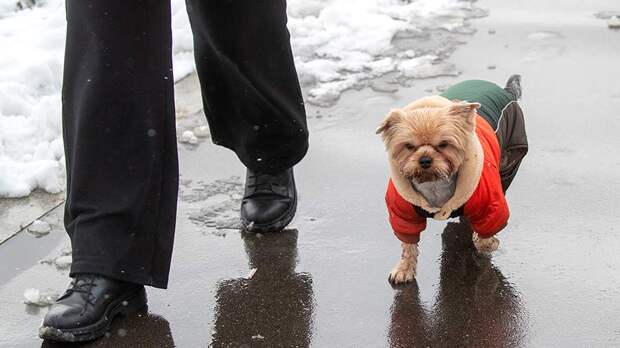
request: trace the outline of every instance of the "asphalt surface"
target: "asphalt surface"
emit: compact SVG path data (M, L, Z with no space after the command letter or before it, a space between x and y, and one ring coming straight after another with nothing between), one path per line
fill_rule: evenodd
M306 159L295 170L301 198L297 217L290 229L279 234L250 235L234 230L244 171L232 153L204 141L197 146L182 145L179 215L169 290L149 289L149 313L116 321L108 335L91 346L116 347L258 347L262 346L373 347L466 347L601 347L620 346L620 245L617 195L620 187L619 127L620 91L620 31L611 31L595 12L615 9L612 1L561 2L528 0L509 3L498 0L482 0L478 5L491 11L488 17L473 22L478 31L450 58L463 73L460 77L422 80L391 94L366 90L347 92L336 106L326 109L308 108L312 146ZM457 222L430 222L421 239L417 283L392 289L386 275L399 257L400 248L388 225L383 197L387 181L387 164L382 144L373 131L390 107L401 106L440 87L465 79L480 78L502 83L514 72L523 75L524 98L522 102L531 148L507 196L511 211L510 225L499 235L501 247L490 260L473 253L468 226ZM0 347L59 346L37 339L36 330L47 309L23 305L23 289L32 288L61 290L68 284L67 269L38 261L62 256L68 244L61 225L61 212L58 208L45 217L55 229L42 239L22 232L0 246Z

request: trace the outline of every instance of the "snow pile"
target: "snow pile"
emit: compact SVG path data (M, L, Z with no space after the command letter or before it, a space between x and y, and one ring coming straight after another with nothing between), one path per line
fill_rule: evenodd
M467 19L483 14L467 0L288 0L289 23L294 54L301 83L308 92L309 102L321 105L332 105L344 90L362 87L371 79L389 73L395 74L395 78L407 79L456 74L454 67L443 61L451 51L456 34L468 32ZM52 193L64 190L65 175L61 129L61 115L60 94L66 23L64 0L20 0L0 0L0 141L0 197L22 197L38 187ZM193 41L184 0L172 0L173 45L175 79L179 79L194 71L192 46ZM437 36L432 33L440 31L444 34Z
M4 0L0 6L0 46L2 50L0 57L0 196L16 197L28 195L34 188L41 188L50 192L58 192L62 190L62 168L63 146L60 137L60 88L65 28L64 4L61 0L51 1L43 6L16 12L16 1Z
M467 19L484 15L484 12L474 7L470 1L447 0L365 0L289 0L289 24L298 72L302 83L309 91L309 102L327 106L333 104L344 90L361 87L370 79L392 72L398 77L423 78L435 76L458 74L453 66L441 62L453 45L440 46L454 40L454 34L471 32L468 26ZM433 31L442 31L444 36L436 38L431 35ZM438 41L429 45L429 41Z
M33 190L39 188L52 193L61 192L64 188L65 176L63 146L61 136L61 100L60 96L66 25L64 0L52 0L36 1L35 7L19 10L17 0L0 0L0 86L0 197L21 197L29 195ZM181 78L195 70L192 55L192 38L183 0L173 0L174 60L175 78Z

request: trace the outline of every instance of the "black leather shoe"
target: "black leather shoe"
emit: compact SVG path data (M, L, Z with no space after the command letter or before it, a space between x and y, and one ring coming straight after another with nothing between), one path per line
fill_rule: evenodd
M147 304L146 293L143 286L114 280L97 275L80 274L76 276L63 296L59 298L46 315L39 330L39 338L63 342L80 342L93 340L104 335L108 330L113 319L118 315L128 315L146 309Z
M241 209L241 220L243 225L246 230L254 232L262 232L279 231L285 228L291 221L295 215L297 203L297 195L293 173L293 169L290 168L280 173L274 174L256 173L249 169L247 170L245 192L242 202Z

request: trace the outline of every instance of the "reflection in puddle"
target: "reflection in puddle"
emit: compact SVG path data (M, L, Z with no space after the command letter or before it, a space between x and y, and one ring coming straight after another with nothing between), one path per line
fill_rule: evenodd
M242 237L249 260L249 267L256 270L252 277L223 280L217 285L215 324L211 345L221 347L280 346L295 347L308 347L311 341L314 304L311 274L294 272L297 262L297 230L288 230L281 233L261 234L242 233Z
M116 348L121 347L148 347L169 348L176 347L171 332L169 322L164 318L158 315L150 313L143 313L135 316L127 317L120 317L114 321L110 330L101 339L81 345L56 343L51 341L43 341L41 347L49 348L72 347L112 347Z
M525 314L518 293L498 269L492 264L490 259L477 256L471 242L471 229L467 223L448 223L442 236L443 248L440 269L440 281L435 303L430 307L421 304L417 284L404 287L396 291L391 311L391 322L388 334L388 339L390 347L433 346L455 347L459 346L498 347L521 346L524 342L526 333Z

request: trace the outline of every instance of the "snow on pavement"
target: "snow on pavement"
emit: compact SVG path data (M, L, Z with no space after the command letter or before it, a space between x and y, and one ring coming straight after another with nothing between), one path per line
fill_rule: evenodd
M395 40L400 33L423 39L428 30L441 30L447 33L467 33L469 18L478 16L482 13L468 1L448 0L288 0L289 26L297 68L303 88L308 92L308 102L320 105L333 105L344 90L363 87L371 79L391 72L402 78L423 78L438 75L455 75L456 71L453 66L444 62L446 51L395 45ZM0 197L24 197L37 188L53 193L64 190L65 175L63 148L61 136L61 112L60 95L66 24L63 0L39 0L34 7L19 10L15 0L0 0L0 85ZM183 0L172 0L172 17L174 40L174 79L178 80L194 71L191 32Z
M393 44L398 33L407 33L418 37L417 41L426 41L429 30L441 30L454 33L463 33L468 26L467 19L484 15L484 11L474 7L472 2L451 0L365 0L289 0L289 25L297 69L302 85L309 91L309 103L326 106L333 105L344 90L362 87L370 79L391 72L412 77L417 75L410 70L415 66L428 71L430 63L440 63L440 57L427 48L418 50L417 47L398 47ZM443 69L434 69L435 76L454 73L452 68L443 64L438 64ZM424 77L433 77L424 73Z

